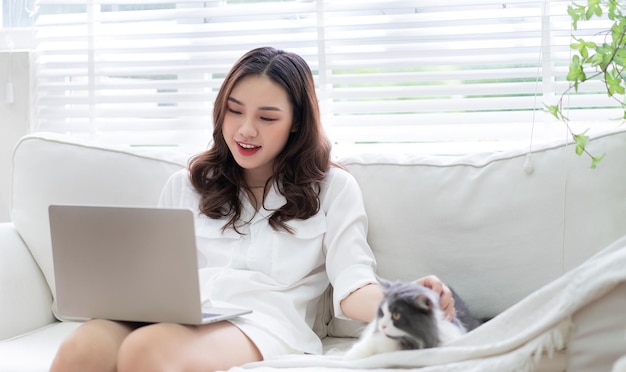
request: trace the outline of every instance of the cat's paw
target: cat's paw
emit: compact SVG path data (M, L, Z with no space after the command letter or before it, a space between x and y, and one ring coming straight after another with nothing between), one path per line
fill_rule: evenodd
M357 343L358 344L353 345L351 349L349 349L343 357L344 360L356 360L365 358L375 354L374 350L373 350L365 345Z
M343 357L343 359L349 361L362 359L369 356L371 355L367 354L351 351L353 350L349 350Z

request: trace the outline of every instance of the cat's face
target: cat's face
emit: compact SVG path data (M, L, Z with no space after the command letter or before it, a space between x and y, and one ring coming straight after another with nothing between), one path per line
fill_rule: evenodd
M410 316L407 316L408 310L397 309L398 304L394 302L390 303L386 301L381 304L378 311L377 329L388 337L393 338L397 338L407 336L407 331L410 327ZM390 304L393 309L390 309Z
M377 330L390 338L398 340L406 350L436 346L439 342L436 312L438 308L438 298L432 290L415 283L388 282L383 284L384 292L384 298L379 307L376 323Z

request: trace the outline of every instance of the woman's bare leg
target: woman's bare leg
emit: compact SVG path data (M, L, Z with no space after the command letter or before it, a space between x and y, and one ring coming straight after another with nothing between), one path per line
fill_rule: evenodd
M123 342L119 353L118 368L119 372L192 371L200 371L209 372L217 370L223 370L250 362L263 360L260 352L251 340L240 330L229 322L219 322L200 326L187 326L163 323L150 325L136 330L129 335Z
M82 371L100 371L115 372L119 348L125 338L135 327L129 324L105 320L91 320L86 322L76 329L73 334L64 341L60 347L53 361L50 371L55 372Z

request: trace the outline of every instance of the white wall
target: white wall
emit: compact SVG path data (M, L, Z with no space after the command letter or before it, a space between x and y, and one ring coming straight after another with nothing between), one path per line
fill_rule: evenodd
M13 149L19 138L30 132L32 97L32 79L30 71L31 61L29 52L23 51L6 52L0 50L0 222L10 221L9 211L11 187L11 162ZM7 102L7 85L11 81L13 85L13 102Z

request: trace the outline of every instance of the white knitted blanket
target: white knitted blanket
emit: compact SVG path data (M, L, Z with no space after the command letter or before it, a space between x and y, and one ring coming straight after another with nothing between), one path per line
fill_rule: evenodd
M623 237L588 260L527 297L480 327L444 347L429 349L397 352L375 355L358 361L344 361L339 353L330 352L325 355L291 355L230 369L230 372L247 372L250 368L257 372L353 372L358 369L376 372L390 371L395 368L402 368L406 371L433 372L474 371L530 371L543 352L549 354L566 347L571 316L580 308L604 295L620 283L626 281L626 237Z

